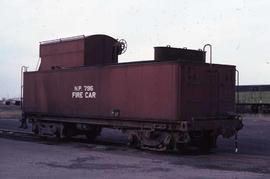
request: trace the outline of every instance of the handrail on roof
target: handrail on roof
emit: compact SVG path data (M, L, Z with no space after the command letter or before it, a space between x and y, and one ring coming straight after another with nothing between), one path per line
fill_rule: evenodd
M85 35L78 35L80 36L75 36L63 38L52 40L41 41L40 43L41 45L48 44L56 43L61 42L65 42L75 40L84 39L85 37Z

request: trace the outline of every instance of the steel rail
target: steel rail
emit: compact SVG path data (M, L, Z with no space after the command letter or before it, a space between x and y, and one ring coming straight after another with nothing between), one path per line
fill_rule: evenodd
M4 134L13 135L17 134L24 135L34 136L34 134L35 133L26 131L16 130L4 129L0 128L0 135Z

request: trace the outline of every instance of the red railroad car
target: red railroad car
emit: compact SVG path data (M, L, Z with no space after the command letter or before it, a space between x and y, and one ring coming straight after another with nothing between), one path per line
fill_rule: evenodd
M24 92L23 109L24 117L29 119L33 124L33 131L39 135L55 135L61 137L70 137L77 134L86 134L89 139L94 139L100 132L103 127L118 128L128 133L130 143L140 147L162 150L170 148L176 149L185 144L192 144L204 149L208 149L214 146L218 135L229 137L233 135L242 128L242 123L238 116L234 114L235 106L235 66L212 64L205 63L205 51L173 48L169 47L155 47L155 61L149 61L125 63L117 63L117 56L125 50L126 45L123 41L119 41L107 36L100 35L83 38L89 40L88 44L81 39L72 39L46 43L47 53L45 58L41 55L40 71L24 73ZM76 59L70 59L68 51L55 55L55 52L67 47L65 43L76 46L83 41L83 59L79 59L78 64L74 63ZM60 63L54 59L62 59ZM52 60L47 58L53 56Z

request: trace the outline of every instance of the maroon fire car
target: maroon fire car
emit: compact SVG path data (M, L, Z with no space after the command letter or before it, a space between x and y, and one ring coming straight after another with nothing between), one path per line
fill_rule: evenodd
M216 140L219 135L226 137L234 136L242 127L241 118L235 114L235 66L214 64L205 62L206 50L192 50L184 48L173 48L169 46L155 48L154 60L137 62L118 63L118 56L126 50L127 45L125 40L118 40L106 35L91 35L40 42L40 65L37 71L24 73L23 106L23 117L32 122L33 132L40 136L70 137L80 134L85 134L89 140L94 140L104 127L119 129L128 134L129 144L137 147L157 150L178 149L188 145L196 146L204 150L208 150L216 145Z

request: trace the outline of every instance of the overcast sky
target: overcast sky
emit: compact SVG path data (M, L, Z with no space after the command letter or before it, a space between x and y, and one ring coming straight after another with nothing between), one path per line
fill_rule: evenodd
M170 45L176 47L187 47L193 49L202 48L204 44L209 43L213 45L213 63L234 64L240 72L240 84L270 84L270 53L269 49L270 43L270 0L205 0L201 1L189 0L132 0L79 0L75 1L61 0L1 0L0 13L0 97L18 97L20 93L20 67L24 65L29 66L30 70L35 70L39 54L39 41L79 35L106 34L118 38L124 38L128 43L128 49L126 53L120 56L120 62L153 59L153 46Z

